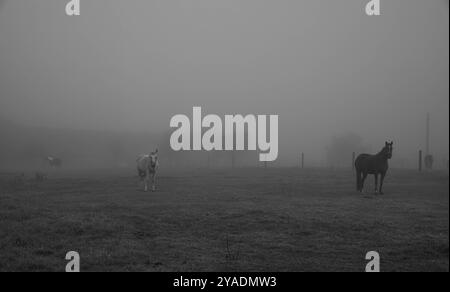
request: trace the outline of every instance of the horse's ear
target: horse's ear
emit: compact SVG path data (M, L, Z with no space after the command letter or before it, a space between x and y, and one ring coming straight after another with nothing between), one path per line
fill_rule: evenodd
M154 153L158 153L158 149L156 149Z
M385 145L386 146L390 145L389 144L386 140Z

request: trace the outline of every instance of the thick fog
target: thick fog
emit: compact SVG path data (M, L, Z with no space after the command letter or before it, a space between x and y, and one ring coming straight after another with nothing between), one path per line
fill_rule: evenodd
M205 114L279 114L279 155L275 165L290 166L298 164L300 153L305 152L307 166L324 166L343 163L333 156L331 147L348 147L348 164L351 164L351 152L377 152L387 140L394 140L393 166L414 167L418 150L425 149L426 114L431 113L431 151L438 165L443 167L449 159L449 2L442 0L413 0L381 1L381 16L367 16L364 11L366 0L335 1L331 0L141 0L81 0L81 16L70 17L65 15L66 0L0 0L0 133L0 158L9 161L15 156L34 158L45 155L58 155L87 165L102 155L120 165L128 165L135 155L157 148L169 149L170 118L177 114L192 115L192 107L201 106ZM256 164L256 154L247 162Z

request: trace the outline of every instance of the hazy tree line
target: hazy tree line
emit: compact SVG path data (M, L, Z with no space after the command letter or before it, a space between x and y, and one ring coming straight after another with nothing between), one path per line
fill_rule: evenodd
M257 153L246 151L232 153L228 152L176 152L171 150L168 142L170 133L133 133L107 132L84 130L77 130L25 127L2 120L0 124L0 168L19 168L28 167L33 168L45 166L44 158L48 156L63 158L65 168L99 168L122 167L134 167L136 158L141 154L149 153L157 148L159 150L162 167L173 168L182 166L187 167L226 167L239 166L257 166Z
M91 168L134 167L137 155L149 153L158 147L162 168L187 168L191 167L200 168L243 167L265 167L263 163L259 162L257 151L214 151L210 152L202 151L188 151L176 152L171 149L169 143L170 131L162 133L147 133L139 132L131 133L60 129L22 126L0 119L0 169L33 168L45 166L44 157L53 156L63 159L65 168ZM308 152L305 153L305 167L350 168L352 163L352 153L359 154L364 152L369 153L375 153L380 149L375 149L365 144L363 138L354 132L331 137L328 143L323 145L324 163L319 164L312 160ZM402 168L415 168L416 157L402 158L403 153L394 151L392 166ZM299 166L302 149L298 149L298 156L293 156L291 161L270 163L267 166ZM437 168L443 168L445 163L440 165L438 160Z

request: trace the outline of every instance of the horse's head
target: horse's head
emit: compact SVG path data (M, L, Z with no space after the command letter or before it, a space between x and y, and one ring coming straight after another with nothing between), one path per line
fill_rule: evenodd
M150 159L150 163L153 168L155 168L157 166L158 162L158 149L157 149L149 155Z
M393 146L393 142L391 141L390 143L386 141L383 150L381 151L384 157L388 159L390 159L392 158Z

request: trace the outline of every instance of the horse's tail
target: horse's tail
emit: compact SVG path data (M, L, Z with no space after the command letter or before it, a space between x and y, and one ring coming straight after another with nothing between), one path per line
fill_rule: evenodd
M356 190L359 191L360 191L361 187L361 172L356 169Z

